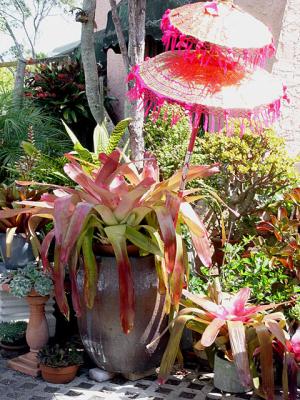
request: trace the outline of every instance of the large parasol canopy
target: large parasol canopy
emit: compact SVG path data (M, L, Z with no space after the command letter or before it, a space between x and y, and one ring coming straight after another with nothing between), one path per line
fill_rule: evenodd
M171 50L180 49L188 52L192 49L196 50L196 54L201 56L197 58L201 64L207 64L212 58L219 57L227 58L227 62L237 61L248 66L264 66L266 59L274 56L275 50L272 34L268 28L261 22L235 5L232 0L221 0L202 3L188 4L173 10L167 10L163 17L161 25L163 36L162 40L167 50Z
M256 128L272 125L274 121L278 118L282 99L286 98L285 87L268 72L260 68L253 71L249 71L237 65L232 66L225 71L219 67L217 62L202 66L195 60L187 63L184 57L180 51L169 51L147 60L139 66L133 68L128 78L135 83L129 94L132 99L143 98L146 113L151 110L159 109L165 102L178 104L188 111L197 125L200 117L204 115L204 130L208 131L208 120L211 131L219 131L224 122L228 124L230 118L239 118L242 127L247 119Z

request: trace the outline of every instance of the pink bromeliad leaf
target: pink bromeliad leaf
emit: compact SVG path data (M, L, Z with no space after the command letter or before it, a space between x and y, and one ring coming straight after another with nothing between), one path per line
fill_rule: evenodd
M144 155L144 159L145 159L144 163L144 167L141 176L142 174L142 179L144 179L148 177L152 178L155 182L159 182L159 170L156 158L155 158L151 152L145 152Z
M172 273L175 264L176 254L176 234L173 221L171 215L166 207L160 206L154 208L157 218L160 229L160 233L164 244L164 249L166 268L168 273Z
M48 232L43 241L41 247L41 257L43 269L46 271L50 271L51 270L50 265L48 258L48 254L50 246L55 236L55 233L53 228L52 230Z
M120 316L122 328L125 334L129 334L134 325L135 304L133 279L130 262L127 253L126 236L126 225L118 225L116 226L108 227L104 228L108 238L113 247L118 266L119 276L120 304Z
M215 341L215 340L219 333L221 328L227 323L223 320L225 319L215 318L207 327L203 333L201 340L201 344L205 347L208 347L212 345Z
M300 327L298 327L295 333L292 337L290 341L290 342L292 346L292 350L295 356L296 361L299 362L300 362Z
M212 266L212 251L211 246L206 229L204 225L190 204L183 202L180 207L180 214L190 231L194 247L200 259L204 265L208 268Z
M71 253L72 252L78 238L84 227L84 226L93 207L94 206L88 203L81 202L76 205L76 207L70 219L64 239L61 247L60 260L61 264L67 264Z
M183 245L181 236L176 232L176 256L174 268L171 276L170 283L171 301L173 305L177 308L179 304L183 287L184 281L185 270L184 253Z
M143 196L151 187L154 182L153 178L148 177L142 181L132 190L122 196L122 200L118 206L114 211L114 215L120 222L127 218L128 214L136 207L139 205L139 201Z
M61 257L61 250L66 233L72 216L77 204L79 200L78 196L74 195L69 195L56 199L54 206L54 229L56 245L55 250L54 264L53 273L53 277L55 284L55 295L57 303L62 313L69 319L69 309L65 293L64 287L65 269L65 265L60 261Z
M109 155L104 154L106 153L100 153L99 155L99 159L103 164L102 168L100 168L95 177L95 184L98 185L105 185L107 184L107 180L111 178L112 173L117 169L119 165L119 161L121 154L119 150L115 150Z
M75 162L64 165L64 169L65 173L75 182L81 186L88 194L92 196L97 200L99 204L104 204L111 208L115 208L119 203L119 196L116 195L107 190L96 185L94 181L84 172L80 164Z

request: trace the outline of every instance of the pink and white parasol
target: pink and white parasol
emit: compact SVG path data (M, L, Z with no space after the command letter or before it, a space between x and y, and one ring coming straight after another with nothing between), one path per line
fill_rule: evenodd
M274 55L275 49L271 32L263 23L233 4L233 1L212 1L205 3L200 2L192 4L188 4L173 10L167 10L162 19L161 27L163 32L163 36L162 40L167 50L184 50L188 55L189 51L193 49L198 57L199 62L203 65L209 63L212 58L220 58L227 61L222 66L232 62L237 62L248 66L264 66L266 59Z

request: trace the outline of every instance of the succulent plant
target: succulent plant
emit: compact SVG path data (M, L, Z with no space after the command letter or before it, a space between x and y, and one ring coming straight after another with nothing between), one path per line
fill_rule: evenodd
M83 363L83 350L78 350L75 346L71 344L67 344L62 347L58 344L54 345L46 345L39 351L38 355L38 359L40 363L47 366L56 368L61 367L65 367L73 365L79 365Z
M53 283L51 278L48 274L44 272L34 264L29 264L24 268L12 273L10 282L9 283L10 289L12 294L17 297L26 297L33 289L42 296L47 296L52 292L53 288Z

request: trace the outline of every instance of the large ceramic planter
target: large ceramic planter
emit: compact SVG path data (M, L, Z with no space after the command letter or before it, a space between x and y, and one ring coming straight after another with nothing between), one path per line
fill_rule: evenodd
M40 366L42 378L47 382L57 384L63 384L71 382L75 377L79 368L79 365L73 365L65 367L58 367L56 368L41 364Z
M92 311L85 307L82 313L82 317L78 319L80 333L86 349L98 367L110 372L116 372L125 374L146 372L158 366L165 348L168 339L167 334L148 351L146 345L159 335L167 326L167 319L163 312L164 297L159 295L157 291L158 283L153 256L141 257L130 257L134 282L135 294L135 326L129 334L125 335L121 329L119 311L119 295L118 272L115 257L105 256L98 259L100 273L97 288L97 292L94 306ZM83 289L83 275L79 274L78 280L81 296Z
M7 269L15 269L26 266L29 263L35 261L35 257L34 257L31 244L23 235L19 234L15 234L12 242L11 255L10 257L7 257L6 250L6 233L0 233L0 252L3 259L4 264Z
M225 392L232 393L245 393L251 390L251 387L246 388L241 385L239 376L238 375L236 367L234 363L226 360L216 353L214 363L214 386L218 389Z

